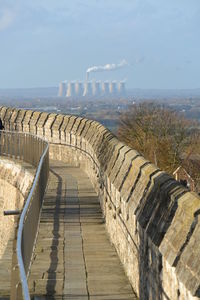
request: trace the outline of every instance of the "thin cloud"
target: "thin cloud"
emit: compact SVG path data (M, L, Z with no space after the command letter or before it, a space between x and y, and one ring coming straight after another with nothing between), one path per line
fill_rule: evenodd
M2 31L6 29L11 26L12 22L13 23L15 19L15 13L12 11L8 9L4 9L0 15L0 31Z
M142 64L144 62L145 58L144 56L140 56L136 58L135 63L138 64Z

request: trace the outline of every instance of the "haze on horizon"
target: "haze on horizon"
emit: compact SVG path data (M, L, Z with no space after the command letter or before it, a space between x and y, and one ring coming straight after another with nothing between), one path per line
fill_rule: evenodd
M127 61L128 65L122 68L108 72L91 73L89 78L114 80L127 79L127 87L132 88L200 88L200 0L170 0L166 1L150 0L73 0L69 1L61 0L10 0L4 1L0 0L0 88L6 88L56 86L61 80L84 80L87 69L93 66L100 66L108 64L119 64L123 60Z

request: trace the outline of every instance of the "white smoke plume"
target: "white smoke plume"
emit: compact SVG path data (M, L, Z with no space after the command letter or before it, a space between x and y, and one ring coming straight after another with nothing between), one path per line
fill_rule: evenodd
M88 68L86 72L88 73L95 72L110 71L119 69L124 67L128 65L127 61L124 59L118 64L107 64L103 66L95 66Z

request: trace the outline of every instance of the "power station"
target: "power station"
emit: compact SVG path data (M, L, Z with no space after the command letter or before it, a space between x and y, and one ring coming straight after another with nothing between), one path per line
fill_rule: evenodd
M94 81L96 80L90 81L86 80L85 82L78 81L60 82L58 92L58 96L61 97L99 97L118 96L125 96L126 94L126 90L125 81Z
M121 81L105 81L89 80L90 73L95 72L105 72L117 70L128 66L128 62L124 59L118 64L113 63L104 65L96 66L89 67L86 71L86 79L84 82L76 81L71 81L65 82L67 81L60 82L58 92L58 96L61 97L105 97L114 96L116 97L125 96L126 94L125 80Z

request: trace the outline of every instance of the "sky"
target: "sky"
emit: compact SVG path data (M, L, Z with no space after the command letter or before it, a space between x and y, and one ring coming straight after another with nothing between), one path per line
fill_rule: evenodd
M85 80L87 69L94 66L103 66L107 64L119 64L123 61L128 62L117 70L90 73L90 79L115 80L126 80L128 88L154 88L169 89L200 88L200 0L194 0L70 0L0 0L0 88L40 87L57 86L60 81L67 80Z

